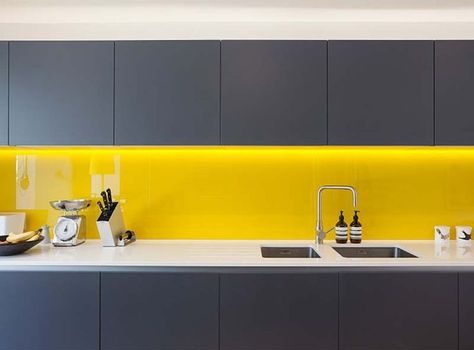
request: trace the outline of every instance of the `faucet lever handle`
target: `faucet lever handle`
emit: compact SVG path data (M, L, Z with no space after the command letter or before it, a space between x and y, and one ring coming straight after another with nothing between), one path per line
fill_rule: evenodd
M326 234L327 234L334 230L335 228L335 226L332 227L332 228L327 231L326 230Z
M318 231L317 234L318 240L322 243L328 233L329 233L336 228L335 227L334 225L332 228L327 231Z

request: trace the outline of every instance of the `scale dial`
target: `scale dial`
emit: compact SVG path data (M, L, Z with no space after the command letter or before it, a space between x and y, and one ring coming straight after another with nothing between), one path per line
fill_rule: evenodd
M64 218L59 220L54 228L54 234L62 241L68 241L70 240L77 235L78 231L78 226L77 224L74 220L70 219Z

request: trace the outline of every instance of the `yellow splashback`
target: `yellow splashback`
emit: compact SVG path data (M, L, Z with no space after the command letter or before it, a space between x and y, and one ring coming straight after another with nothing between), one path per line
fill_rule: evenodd
M60 213L49 207L48 201L58 199L92 198L94 204L99 198L100 190L109 186L121 202L127 228L135 230L139 238L170 239L314 239L316 189L323 184L352 184L359 193L360 220L364 226L364 239L433 239L433 225L474 225L474 148L450 147L322 147L148 147L125 148L121 147L99 148L0 148L0 211L27 211L27 227L33 229L47 223L52 226ZM339 210L345 210L346 220L349 224L352 218L350 193L325 192L323 221L328 229L337 222ZM95 204L85 212L88 222L87 238L99 238L95 223L99 210Z

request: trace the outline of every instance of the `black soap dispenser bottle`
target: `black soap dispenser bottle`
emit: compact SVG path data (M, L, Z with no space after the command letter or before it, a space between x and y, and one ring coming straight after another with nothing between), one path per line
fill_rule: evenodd
M336 223L335 228L335 237L336 243L342 244L347 243L348 239L348 226L344 219L343 211L340 211L339 221Z
M360 211L355 210L353 221L350 226L350 242L353 243L361 243L362 239L362 225L359 221L358 212Z

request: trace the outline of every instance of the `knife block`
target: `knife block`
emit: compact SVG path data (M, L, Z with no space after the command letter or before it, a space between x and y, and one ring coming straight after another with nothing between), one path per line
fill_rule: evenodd
M96 222L102 243L102 246L107 247L113 247L117 246L119 241L119 237L126 231L123 219L122 213L119 202L113 202L111 208L102 212Z

